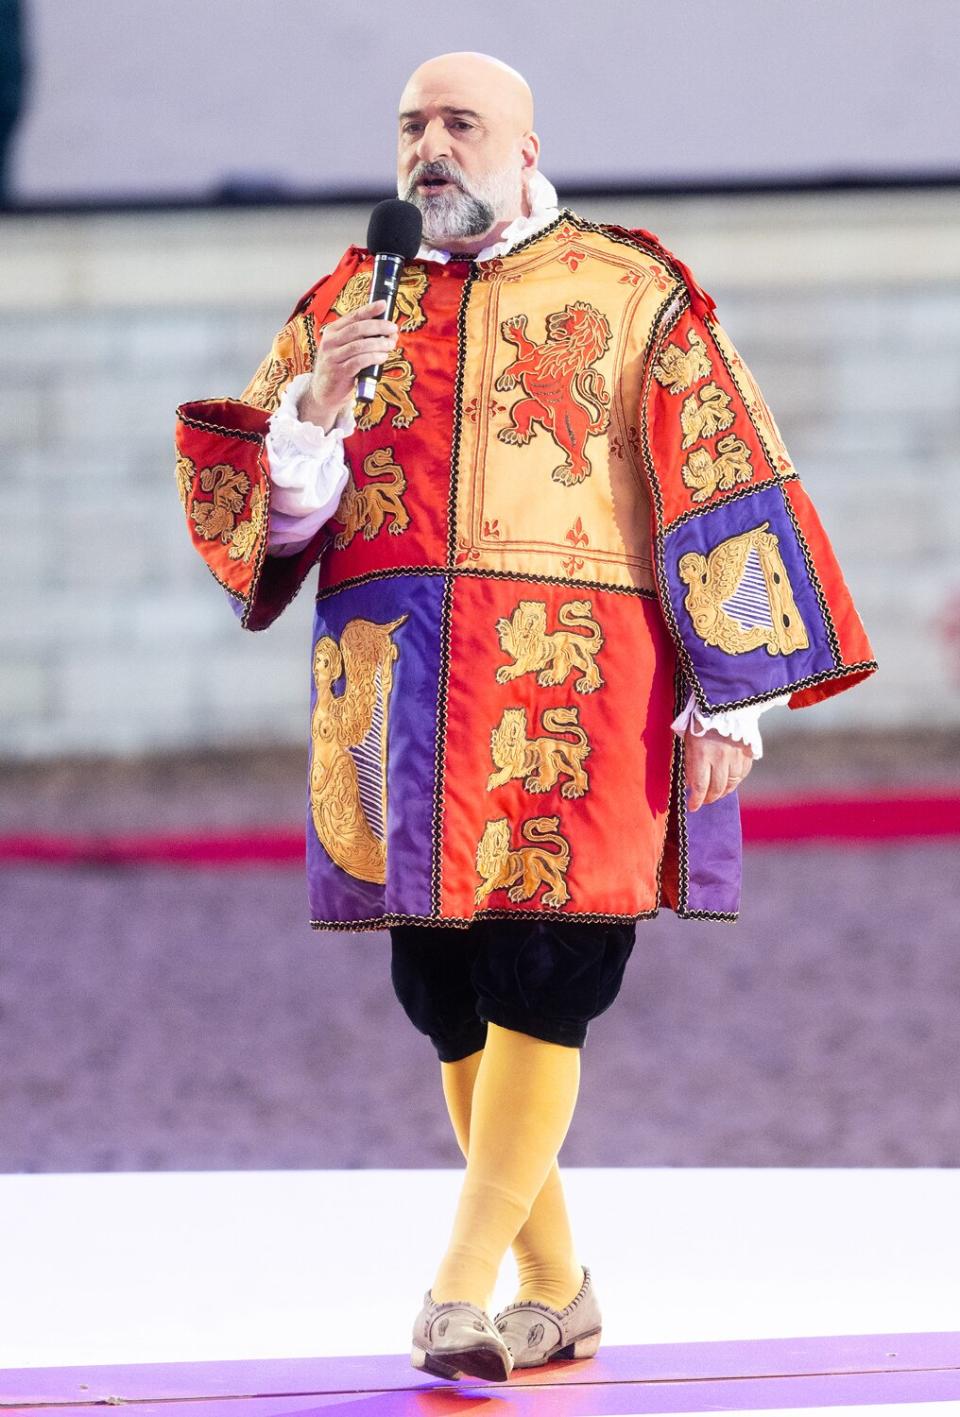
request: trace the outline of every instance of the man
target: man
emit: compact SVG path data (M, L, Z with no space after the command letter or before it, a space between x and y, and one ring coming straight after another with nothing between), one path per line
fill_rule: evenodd
M829 545L758 388L689 271L648 232L593 225L560 208L540 172L530 89L516 72L488 56L452 53L421 65L400 100L397 191L423 211L424 246L406 269L393 322L368 302L372 257L356 246L299 303L240 401L206 401L179 409L179 483L193 538L248 629L268 626L320 560L312 668L308 882L316 929L391 929L393 986L411 1021L435 1043L451 1122L468 1163L449 1245L414 1324L412 1362L429 1373L506 1379L513 1367L596 1353L602 1320L590 1272L576 1259L556 1159L574 1111L587 1024L616 998L638 921L666 903L684 917L735 918L739 905L739 818L735 790L759 752L758 711L778 701L799 707L851 685L876 666ZM512 1245L521 1283L513 1303L491 1320L489 1305L503 1254ZM357 371L383 363L374 401L351 411Z

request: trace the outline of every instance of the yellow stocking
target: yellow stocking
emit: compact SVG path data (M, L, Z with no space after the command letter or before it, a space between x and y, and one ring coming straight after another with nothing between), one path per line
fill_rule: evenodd
M575 1259L556 1158L571 1121L579 1088L580 1049L547 1042L488 1022L486 1048L455 1064L441 1064L444 1093L458 1142L468 1161L450 1243L431 1291L437 1301L461 1297L488 1309L504 1252L513 1242L521 1284L517 1299L536 1298L555 1307L563 1307L579 1289L584 1273Z
M563 1309L577 1293L583 1281L583 1268L577 1260L558 1164L555 1159L524 1225L513 1241L512 1248L517 1267L519 1286L512 1302L536 1300L558 1309ZM468 1157L472 1095L483 1051L478 1051L455 1062L441 1062L442 1086L453 1129L464 1158Z

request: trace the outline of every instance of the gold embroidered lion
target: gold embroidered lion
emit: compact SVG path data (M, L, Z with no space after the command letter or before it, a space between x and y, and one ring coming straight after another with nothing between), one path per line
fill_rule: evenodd
M570 779L561 785L561 795L567 798L581 797L588 791L589 780L582 763L592 750L586 733L578 721L578 706L545 708L541 716L542 727L549 733L573 733L577 740L573 743L564 738L528 737L526 710L522 707L505 707L500 723L491 732L491 756L498 770L488 777L486 789L491 790L515 778L524 778L524 788L531 793L547 793L564 774Z
M293 317L276 336L270 352L262 362L247 387L240 396L242 402L254 405L266 412L273 412L278 406L285 385L295 376L312 370L316 350L311 315L302 313Z
M190 510L190 515L200 536L207 540L221 539L225 544L230 542L236 523L237 516L243 509L250 484L247 474L229 464L219 464L201 470L199 476L200 487L205 492L213 494L210 502L194 500Z
M345 625L338 642L326 634L317 639L312 666L317 698L311 719L311 748L309 776L311 814L317 837L333 861L355 878L383 884L385 880L386 842L372 827L361 799L361 778L350 748L362 748L367 782L379 779L377 816L386 823L386 739L388 703L392 687L392 666L399 649L390 636L408 618L406 614L384 624L356 618ZM346 683L342 694L334 695L332 687L346 669Z
M407 428L420 413L409 394L415 377L412 363L402 355L402 351L398 345L386 358L376 385L374 397L366 404L357 406L356 425L358 429L366 431L380 423L391 407L395 410L392 420L393 427L399 429Z
M768 521L759 526L719 543L706 557L696 551L683 554L678 565L680 577L690 588L684 602L695 632L706 644L716 646L728 654L740 654L764 646L770 655L789 654L809 646L809 637L795 602L775 533L770 533ZM742 624L723 602L730 602L740 587L751 551L756 551L761 579L749 586L750 596L741 615L765 593L769 606L769 623Z
M667 388L670 393L677 394L688 388L700 378L712 373L712 365L707 353L706 343L696 331L691 329L686 336L691 349L685 350L677 343L667 343L653 366L653 372L659 383Z
M610 398L602 373L591 367L605 352L611 340L611 328L604 314L583 301L566 305L562 311L550 313L546 319L546 340L538 345L526 335L527 315L521 314L500 324L503 338L516 346L518 355L495 381L497 391L509 391L519 383L526 394L510 410L511 423L496 435L504 443L523 446L533 437L535 422L544 427L565 454L565 461L551 471L552 478L567 486L581 482L593 470L585 449L587 439L605 431L609 425Z
M370 540L382 530L387 513L393 517L388 526L388 533L399 534L407 528L410 518L401 496L407 485L404 471L395 461L392 447L375 450L364 459L363 472L369 479L380 478L358 489L352 471L350 471L334 516L337 521L344 523L344 530L335 535L334 544L337 549L342 549L349 544L358 531L362 530L364 539Z
M716 451L720 456L713 458L707 448L693 450L681 469L682 479L687 488L693 489L691 499L694 503L705 501L718 489L729 490L737 483L742 483L752 480L753 474L748 446L737 436L729 434L717 442Z
M420 303L429 283L425 266L417 263L406 263L403 268L397 292L394 319L401 331L412 331L420 328L426 321ZM360 308L370 300L371 271L359 271L350 278L331 307L337 314L344 315Z
M536 600L520 600L509 619L501 616L495 623L500 647L515 660L513 664L500 666L496 671L496 683L504 684L526 673L537 672L537 683L545 686L562 684L572 669L581 669L581 677L576 680L575 687L582 692L592 692L605 683L594 658L605 641L600 623L593 617L591 600L574 600L561 604L557 613L560 624L588 631L585 635L568 629L546 632L546 603Z
M518 901L531 899L542 884L550 887L541 899L545 905L561 905L570 898L564 877L570 862L570 845L559 831L559 816L529 818L521 824L521 834L531 845L513 849L510 844L510 824L506 818L487 821L476 853L476 867L483 883L475 890L475 904L479 905L494 891L505 889L510 900ZM544 842L556 843L557 851L545 849Z
M729 407L731 400L730 395L720 389L716 383L709 382L689 396L682 405L680 417L684 436L681 446L686 449L699 439L711 437L727 428L733 423L735 414Z

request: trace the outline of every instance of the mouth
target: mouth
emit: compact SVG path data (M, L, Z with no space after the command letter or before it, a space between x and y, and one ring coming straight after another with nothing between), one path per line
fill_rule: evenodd
M422 195L436 195L451 189L459 190L459 184L449 179L441 177L426 177L418 180L416 186L417 191Z

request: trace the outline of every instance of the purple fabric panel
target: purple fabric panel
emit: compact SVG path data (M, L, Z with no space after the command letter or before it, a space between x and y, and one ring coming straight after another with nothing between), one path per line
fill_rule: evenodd
M814 587L810 581L799 542L785 508L782 490L776 486L742 499L726 502L668 532L665 542L665 562L670 598L683 642L688 649L710 709L781 688L835 666ZM719 543L765 523L778 538L780 551L798 609L808 632L809 648L784 655L770 655L764 647L739 654L730 654L701 640L694 631L684 600L689 588L680 577L678 567L682 555L692 551L707 556Z
M740 907L742 871L742 838L738 792L734 791L715 802L703 805L693 814L684 808L687 840L688 874L686 909L736 914Z
M358 922L387 912L430 915L432 814L440 638L440 616L444 582L441 576L398 576L375 580L336 593L317 601L311 650L320 636L329 635L338 641L347 622L358 617L382 623L406 613L408 617L392 634L397 649L387 723L387 879L384 885L356 879L332 861L316 836L307 797L307 858L308 892L312 919ZM311 674L310 715L317 697ZM335 693L343 692L343 679L333 687Z

